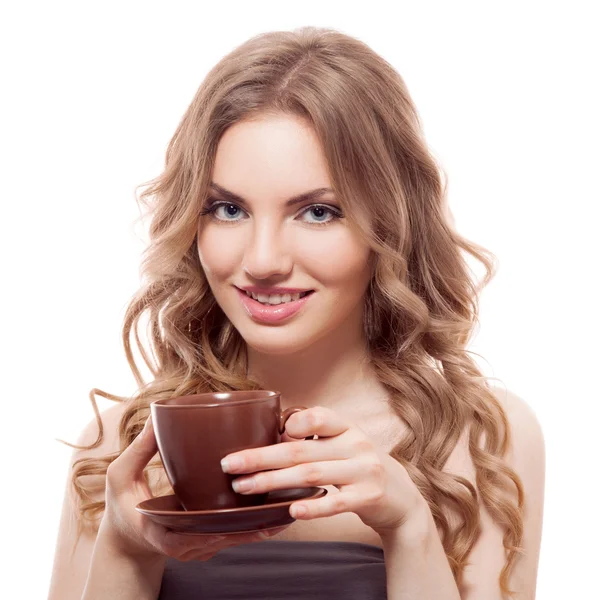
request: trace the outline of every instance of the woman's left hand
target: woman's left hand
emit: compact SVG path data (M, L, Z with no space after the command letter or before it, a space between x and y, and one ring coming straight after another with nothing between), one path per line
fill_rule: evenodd
M285 439L295 438L299 441L285 441L269 446L240 451L228 455L225 472L233 474L252 473L252 476L237 477L234 482L234 490L240 493L261 493L283 489L330 485L339 489L338 493L328 494L322 498L295 502L290 508L291 517L307 520L347 512L355 512L363 522L382 536L396 531L415 514L421 513L427 505L425 500L403 466L389 455L378 450L366 434L357 426L353 425L329 408L316 406L294 414L287 420ZM320 437L316 440L301 439L315 434ZM240 484L249 482L251 487L244 489Z

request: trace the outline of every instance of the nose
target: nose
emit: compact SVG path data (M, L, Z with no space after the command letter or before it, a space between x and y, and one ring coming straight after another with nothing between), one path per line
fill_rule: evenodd
M248 242L244 254L242 268L249 277L256 279L262 279L282 277L287 275L291 272L293 264L290 248L290 238L291 232L285 232L279 229L272 223L263 222L255 224L252 233L252 237Z

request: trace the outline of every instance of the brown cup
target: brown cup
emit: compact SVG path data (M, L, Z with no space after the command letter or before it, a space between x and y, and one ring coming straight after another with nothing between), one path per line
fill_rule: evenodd
M255 506L265 502L267 494L237 494L230 485L236 476L222 472L220 461L228 454L245 449L266 446L279 443L288 417L306 407L292 407L281 412L279 392L263 390L206 393L153 401L150 406L159 452L168 478L179 501L185 510L206 510Z

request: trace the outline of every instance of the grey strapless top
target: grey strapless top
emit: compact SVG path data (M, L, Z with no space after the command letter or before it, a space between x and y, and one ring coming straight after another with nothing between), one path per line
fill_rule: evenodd
M356 542L267 540L262 542L250 543L224 549L207 561L180 562L174 559L167 559L158 600L334 600L386 600L386 575L383 549L376 546Z

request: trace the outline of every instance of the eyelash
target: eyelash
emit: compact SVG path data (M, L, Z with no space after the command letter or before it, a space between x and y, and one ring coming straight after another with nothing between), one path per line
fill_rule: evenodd
M241 207L234 203L226 201L216 200L212 198L207 198L208 206L200 211L200 216L210 215L212 219L220 223L237 223L239 219L234 220L222 219L218 218L214 214L219 207L224 206L234 206L245 213ZM315 208L322 208L328 212L333 216L330 220L323 222L317 222L305 223L314 226L326 226L344 217L343 216L342 212L334 207L322 204L313 204L306 207L300 214L303 214Z

